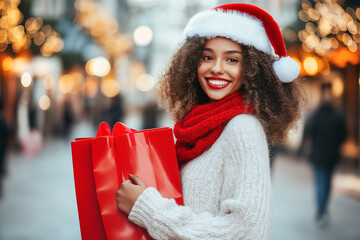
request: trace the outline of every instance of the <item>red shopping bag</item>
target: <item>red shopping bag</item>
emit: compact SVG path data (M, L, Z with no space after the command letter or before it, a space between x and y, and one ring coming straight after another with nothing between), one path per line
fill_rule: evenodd
M102 222L100 211L97 199L94 179L92 161L92 140L95 138L83 138L81 139L75 139L75 142L71 142L73 164L74 178L79 219L82 239L86 240L91 239L107 240ZM97 134L98 137L112 135L109 127L103 124L99 126Z
M113 132L113 136L104 136L91 139L91 155L96 194L98 204L104 231L108 240L117 239L151 239L148 235L146 231L128 221L127 216L117 210L116 193L121 183L128 178L129 173L139 176L147 185L157 188L164 197L170 198L174 198L178 204L183 204L181 189L174 145L172 131L170 128L153 129L141 131L135 131L120 123L116 123ZM97 135L105 135L110 131L108 125L103 122L99 129L98 133L102 131L106 133ZM88 139L80 141L90 141Z

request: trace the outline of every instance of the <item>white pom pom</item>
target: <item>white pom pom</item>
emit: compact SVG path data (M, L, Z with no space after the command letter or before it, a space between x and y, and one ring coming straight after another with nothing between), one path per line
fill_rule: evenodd
M296 79L300 71L300 67L297 62L290 57L283 57L273 63L273 67L276 74L281 82L287 83L291 82L295 79Z

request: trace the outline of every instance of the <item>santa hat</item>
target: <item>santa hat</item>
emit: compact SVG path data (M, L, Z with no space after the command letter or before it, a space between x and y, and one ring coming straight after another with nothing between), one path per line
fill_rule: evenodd
M280 80L285 83L292 82L299 74L300 68L296 61L287 56L285 45L278 25L269 13L253 5L247 4L226 4L207 11L201 12L192 17L184 30L184 36L187 38L195 36L211 38L220 37L225 37L242 44L255 47L257 49L269 55L276 57L277 59L273 64L274 71Z

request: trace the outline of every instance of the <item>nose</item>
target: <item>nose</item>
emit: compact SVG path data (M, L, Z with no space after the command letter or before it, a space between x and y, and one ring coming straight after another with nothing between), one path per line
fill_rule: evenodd
M218 60L214 61L211 69L211 72L216 75L220 75L224 73L224 67L222 62L219 58Z

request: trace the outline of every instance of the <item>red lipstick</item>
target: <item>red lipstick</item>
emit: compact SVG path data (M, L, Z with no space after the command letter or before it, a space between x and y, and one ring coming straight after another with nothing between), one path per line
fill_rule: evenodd
M207 77L209 78L205 78L208 85L210 87L214 89L222 89L228 86L228 85L232 82L226 79L215 77ZM215 80L218 83L214 83ZM212 82L208 81L211 80L212 80Z

